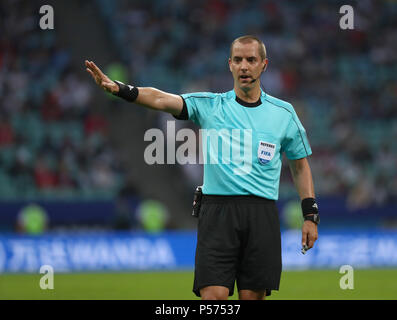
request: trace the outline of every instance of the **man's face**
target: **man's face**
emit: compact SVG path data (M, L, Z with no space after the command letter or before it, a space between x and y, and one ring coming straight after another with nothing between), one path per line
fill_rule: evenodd
M238 86L241 89L245 91L249 90L255 86L259 81L252 82L254 79L258 79L268 62L267 58L263 60L259 54L259 44L257 41L245 42L247 43L236 42L233 47L232 52L232 56L229 60L229 67L234 79L234 84Z

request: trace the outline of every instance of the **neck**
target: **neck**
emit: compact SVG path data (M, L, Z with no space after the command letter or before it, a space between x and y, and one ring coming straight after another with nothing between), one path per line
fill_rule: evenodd
M259 83L256 83L254 87L250 88L245 88L243 89L238 86L234 85L234 90L236 94L236 96L245 101L251 103L258 101L261 95L261 91Z

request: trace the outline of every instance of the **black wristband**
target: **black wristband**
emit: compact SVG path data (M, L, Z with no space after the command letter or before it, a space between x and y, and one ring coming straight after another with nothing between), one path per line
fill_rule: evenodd
M125 84L119 81L115 80L114 82L118 85L119 89L120 90L116 93L113 94L115 95L122 98L126 100L126 101L133 102L137 99L139 92L138 88L134 86L129 85L125 85Z
M315 199L313 198L304 198L301 203L302 211L304 218L306 215L313 214L318 214L318 206Z

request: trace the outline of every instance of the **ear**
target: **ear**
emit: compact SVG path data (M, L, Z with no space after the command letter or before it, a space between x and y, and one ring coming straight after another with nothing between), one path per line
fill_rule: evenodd
M267 57L264 61L264 65L262 71L263 73L266 69L268 64L268 60Z
M228 60L229 68L229 70L232 72L231 64L232 62L230 57Z

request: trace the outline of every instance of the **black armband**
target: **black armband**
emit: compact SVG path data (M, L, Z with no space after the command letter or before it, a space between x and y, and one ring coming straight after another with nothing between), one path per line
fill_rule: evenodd
M122 98L126 100L126 101L133 102L137 99L139 92L138 88L134 86L130 85L126 85L123 83L119 81L115 80L114 82L118 85L119 89L120 90L116 93L113 94L115 95Z
M313 214L317 214L319 213L318 206L315 199L313 198L304 198L301 203L302 211L304 218L306 215Z
M174 114L174 118L178 119L179 120L188 120L189 118L187 107L185 99L181 96L180 97L182 98L183 102L183 107L181 112L180 115L176 116Z

